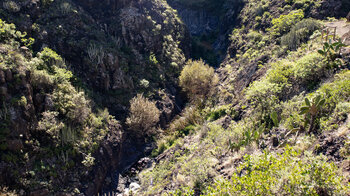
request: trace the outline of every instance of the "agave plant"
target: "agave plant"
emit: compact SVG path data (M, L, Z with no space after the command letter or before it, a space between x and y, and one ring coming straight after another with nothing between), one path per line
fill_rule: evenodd
M325 99L322 99L321 95L319 95L316 97L311 101L307 98L305 98L305 106L301 107L300 110L300 115L305 115L304 126L305 128L308 124L310 125L308 130L309 134L314 128L316 118L322 107L325 103Z

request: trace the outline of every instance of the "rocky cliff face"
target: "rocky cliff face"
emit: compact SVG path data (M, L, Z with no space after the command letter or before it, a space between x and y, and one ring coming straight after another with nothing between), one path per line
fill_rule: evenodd
M37 40L35 47L38 51L46 45L60 52L84 86L93 91L96 102L110 108L111 112L118 116L124 113L129 99L137 92L149 92L156 88L166 89L167 95L176 95L175 84L177 74L181 68L189 51L189 36L183 23L179 20L174 11L162 0L152 1L145 0L137 1L106 1L102 3L98 1L84 1L58 0L56 1L7 1L3 3L0 16L10 22L14 22L20 29L26 31ZM144 79L150 86L145 86L140 83ZM150 62L150 55L156 61ZM158 92L152 92L157 98Z
M0 48L3 55L8 56L11 51L18 51L21 58L28 58L20 69L0 68L0 87L1 101L7 108L1 108L1 115L6 110L6 123L1 124L0 128L11 132L1 137L1 142L7 143L4 150L7 160L1 163L2 183L34 195L44 195L50 192L83 192L87 195L95 195L103 186L106 176L121 167L125 168L143 154L143 144L129 143L133 139L124 140L129 136L116 121L98 110L105 107L118 119L124 120L130 100L136 93L142 93L157 101L157 106L162 112L160 125L165 126L180 109L181 101L178 97L177 77L189 53L190 45L190 37L185 26L177 16L176 12L163 0L135 0L131 1L119 0L93 1L71 0L40 1L32 0L6 0L0 4L0 17L15 24L20 29L36 40L32 47L34 55L48 46L58 52L63 57L58 64L67 65L64 69L73 71L74 77L68 79L70 85L51 83L58 73L49 65L47 70L36 70L34 79L40 78L38 85L33 83L33 71L30 66L36 58L31 57L32 51L27 48ZM78 145L78 153L74 150L62 155L60 150L54 151L54 156L43 157L42 147L51 149L50 135L41 135L37 128L45 123L54 123L54 130L64 129L69 131L72 129L83 130L84 138ZM71 113L58 109L67 106L65 101L71 101L76 105L80 105L83 110L71 108ZM11 161L13 156L22 158L21 151L28 154L30 160L16 163ZM70 117L74 114L84 114L83 122ZM128 158L129 151L124 148L135 147L132 153L136 155ZM44 170L30 170L39 163ZM82 97L81 91L85 91L92 100ZM33 185L41 180L49 185ZM66 97L70 92L80 97ZM60 170L56 173L51 173L46 170ZM92 161L95 165L84 168ZM48 166L57 164L55 169ZM45 71L44 76L37 75ZM67 159L74 159L67 164ZM58 152L59 159L54 158ZM28 140L35 144L27 144ZM39 149L31 153L33 148ZM1 47L4 41L1 37ZM17 104L12 104L14 98ZM36 147L36 141L41 145ZM28 181L17 181L23 179ZM14 67L19 63L15 62ZM46 72L50 72L48 77ZM94 160L90 157L90 152Z
M228 37L236 23L236 19L243 5L243 1L239 0L204 1L203 4L193 4L183 1L168 0L169 4L177 11L179 16L185 24L194 38L192 40L193 44L191 53L191 57L197 59L201 58L205 60L213 66L217 66L224 57L229 42Z

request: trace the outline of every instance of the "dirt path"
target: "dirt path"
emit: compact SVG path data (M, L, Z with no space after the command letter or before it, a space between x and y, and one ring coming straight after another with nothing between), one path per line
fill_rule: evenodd
M349 23L345 21L338 21L334 22L330 22L325 24L326 27L334 28L334 27L338 28L336 30L336 34L344 40L345 40L345 44L350 45L350 23Z

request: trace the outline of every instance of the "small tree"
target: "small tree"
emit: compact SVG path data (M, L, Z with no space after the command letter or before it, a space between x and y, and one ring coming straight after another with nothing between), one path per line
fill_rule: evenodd
M195 61L189 60L182 71L179 79L180 81L180 85L183 89L188 95L191 100L195 100L202 99L206 96L209 95L212 90L212 88L216 85L218 81L217 77L214 72L214 69L203 62L203 60Z
M153 102L144 97L142 94L138 94L137 96L133 98L130 102L130 112L128 118L126 119L126 123L130 128L132 130L140 136L147 135L149 134L151 130L150 129L156 125L159 121L160 112L156 106L155 102Z

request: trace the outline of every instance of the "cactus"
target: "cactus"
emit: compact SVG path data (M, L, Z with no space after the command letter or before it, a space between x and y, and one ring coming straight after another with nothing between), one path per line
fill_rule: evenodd
M332 68L338 65L341 65L342 63L340 59L338 59L338 57L340 54L341 48L345 46L341 41L339 41L334 43L326 42L324 43L323 48L322 50L318 50L318 53L325 57L328 65L331 69Z
M313 131L316 119L316 118L322 107L325 103L325 99L322 99L321 95L316 96L310 103L310 100L307 98L305 98L305 106L301 107L300 110L300 115L305 115L305 121L304 119L305 124L304 125L304 129L308 124L310 125L308 130L309 134L312 130Z

